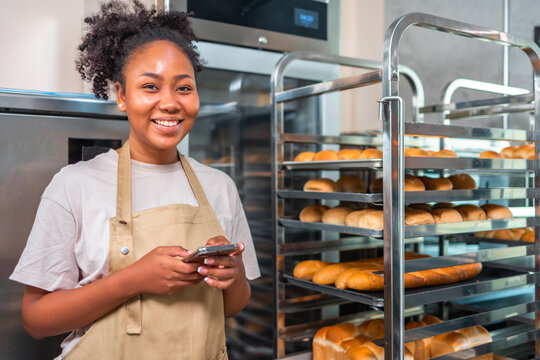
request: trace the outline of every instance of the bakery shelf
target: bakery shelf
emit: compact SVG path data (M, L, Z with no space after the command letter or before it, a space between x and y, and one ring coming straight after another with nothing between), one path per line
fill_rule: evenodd
M298 190L279 190L277 195L281 198L286 199L318 199L348 201L362 202L377 203L381 203L383 199L382 193L369 194L367 193L357 193L335 192L314 192Z
M529 93L527 94L505 96L493 98L478 100L473 100L453 103L445 104L427 105L420 108L419 111L421 113L430 113L446 111L460 110L464 110L470 108L489 107L495 105L530 103L534 102L534 94Z
M484 242L496 244L502 244L510 246L527 245L534 245L534 243L517 240L512 240L492 238L480 237L475 236L467 234L458 234L456 235L452 235L448 237L449 240L454 241L459 241L469 243L477 243Z
M307 311L318 309L328 306L332 306L350 303L350 301L343 299L334 297L324 294L317 294L315 295L310 295L299 298L295 298L283 300L280 300L279 304L280 310L284 313L291 313Z
M514 159L490 159L468 158L463 157L459 158L419 157L405 157L405 166L408 170L431 169L446 169L480 171L515 172L534 171L534 165L532 160ZM383 164L383 159L368 159L366 160L346 160L312 161L301 162L291 161L284 161L281 166L287 170L331 170L354 169L381 169Z
M534 188L519 188L496 188L469 190L421 191L413 191L405 192L405 202L409 204L413 203L446 202L465 200L488 200L521 199L534 197L538 190ZM375 193L371 194L365 193L316 192L297 190L279 190L277 193L280 198L287 199L304 199L333 200L363 202L378 203L382 203L383 197L383 193Z
M455 234L494 230L512 228L517 228L536 225L536 218L532 217L521 217L517 218L484 220L446 223L405 226L404 238L414 238L426 236ZM354 235L361 235L376 238L383 238L383 230L379 230L321 223L305 222L296 219L280 218L278 223L285 227L298 228L310 230L317 230L339 232Z
M413 307L443 301L448 301L467 296L477 295L499 290L524 286L534 283L538 278L536 273L531 273L508 270L501 271L499 268L485 266L480 274L470 279L450 284L410 289L405 289L404 304L405 308ZM364 292L348 289L344 290L338 289L334 286L317 284L307 280L298 279L291 275L285 273L284 277L289 284L331 295L371 306L378 308L384 308L384 296L383 292Z
M384 243L379 239L374 239L367 237L353 237L345 237L338 240L306 241L306 242L291 243L279 244L279 254L287 256L303 255L314 254L329 251L344 251L365 249L378 248L382 247ZM425 240L422 238L409 238L404 241L405 244L410 244L421 243Z
M488 140L524 141L530 141L534 140L532 131L513 129L509 129L482 127L461 126L457 125L450 125L419 123L411 123L407 122L405 125L405 136L435 136L443 138L466 138Z

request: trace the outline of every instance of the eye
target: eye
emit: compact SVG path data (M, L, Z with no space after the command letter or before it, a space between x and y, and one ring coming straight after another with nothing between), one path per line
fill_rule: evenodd
M142 88L150 90L158 90L157 86L154 84L144 84L142 87Z
M177 91L184 92L188 92L192 90L193 89L189 86L187 86L183 85L183 86L178 87Z

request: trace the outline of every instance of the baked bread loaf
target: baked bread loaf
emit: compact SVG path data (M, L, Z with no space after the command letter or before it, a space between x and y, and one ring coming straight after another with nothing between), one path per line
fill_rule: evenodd
M437 152L435 152L433 156L436 157L452 158L456 158L459 156L453 151L448 149L444 149Z
M456 206L452 203L446 202L440 202L435 204L432 207L432 209L451 208L455 207Z
M460 213L464 221L484 220L488 219L483 209L476 205L470 204L462 204L464 205L459 205L453 208L456 210Z
M434 224L435 221L431 213L425 210L406 207L404 216L405 224L407 226L411 225Z
M429 155L426 151L420 148L405 148L404 151L404 155L407 157L428 157Z
M455 174L448 177L448 179L452 182L454 190L459 189L477 189L477 185L473 178L470 175L463 173L459 174Z
M417 209L424 210L429 212L432 208L432 205L425 203L415 203L408 205L408 206L413 209Z
M522 234L520 240L523 241L534 243L535 241L535 230L529 230Z
M297 278L307 280L311 280L314 274L323 268L330 264L324 261L316 260L307 260L301 262L296 265L293 271L293 276Z
M323 150L316 153L313 159L313 161L323 161L334 160L338 160L338 157L336 151L332 150Z
M459 222L463 221L463 219L461 215L458 211L453 208L435 208L431 210L431 213L435 221L435 223L444 223Z
M405 174L404 179L404 191L423 191L426 189L422 181L417 177L409 174ZM383 178L378 178L370 184L370 193L381 193L383 190Z
M351 160L360 159L360 158L362 151L358 149L349 149L345 148L347 149L342 149L337 152L338 159L341 160Z
M370 148L365 150L361 153L360 159L381 159L383 158L383 154L381 150Z
M479 158L484 159L502 159L503 157L502 155L497 152L489 150L482 152L479 156Z
M316 205L311 205L306 207L302 209L299 215L299 220L303 222L321 222L323 213L328 210L329 210L329 206L323 205L318 204Z
M480 207L484 210L485 214L486 212L487 219L498 219L513 218L513 216L511 212L506 206L495 204L485 204Z
M383 211L381 210L367 209L350 212L345 219L345 225L349 226L366 228L379 230L383 230Z
M328 210L324 212L321 219L323 223L337 225L345 225L345 219L348 214L354 210L350 207L344 206L338 206Z
M491 237L496 239L511 240L520 240L520 237L515 234L513 230L514 229L500 229L494 231Z
M340 192L363 193L367 193L367 186L363 179L357 176L351 175L342 175L337 182L338 187Z
M336 182L331 179L327 178L318 178L312 179L307 181L304 185L303 190L305 191L328 192L338 192L339 188Z
M422 182L424 185L426 190L452 190L453 186L452 182L448 179L443 177L437 178L433 178L425 176L423 176L419 178Z
M518 148L513 151L514 158L521 159L534 159L534 155L535 149L534 144L525 144L518 147Z
M514 151L519 147L515 145L511 145L513 146L509 146L502 149L500 153L505 159L510 159L514 158Z
M306 152L302 152L297 155L294 159L294 161L301 161L299 162L306 161L312 161L315 156L315 153L310 151Z

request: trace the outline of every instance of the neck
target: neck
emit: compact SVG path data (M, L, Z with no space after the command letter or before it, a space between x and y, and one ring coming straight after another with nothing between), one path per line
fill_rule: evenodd
M160 149L155 149L144 146L132 140L130 135L130 156L132 160L134 160L145 163L161 165L171 164L179 161L176 148L162 150Z

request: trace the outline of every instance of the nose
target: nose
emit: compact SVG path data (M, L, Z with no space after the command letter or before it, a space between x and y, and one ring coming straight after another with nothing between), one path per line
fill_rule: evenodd
M175 96L176 95L174 91L169 90L165 90L162 92L162 96L159 103L159 110L171 113L179 111L180 107L180 105Z

